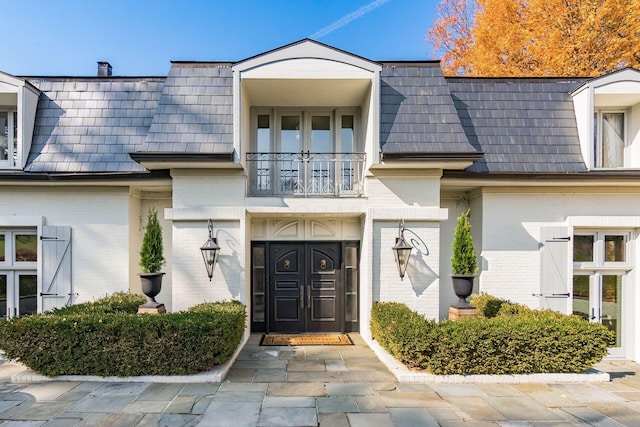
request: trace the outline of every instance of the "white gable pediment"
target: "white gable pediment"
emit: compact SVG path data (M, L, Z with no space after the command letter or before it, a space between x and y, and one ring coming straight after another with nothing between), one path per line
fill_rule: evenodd
M324 63L324 68L329 64L336 63L330 67L344 70L358 68L369 73L379 72L381 68L380 64L345 52L314 41L307 39L236 63L233 67L234 71L244 72L269 65L274 67L274 70L293 65L301 71L308 70L310 66L317 66ZM287 60L286 64L280 63Z
M632 68L624 68L587 81L571 92L571 96L575 96L587 89L593 89L595 93L605 94L609 93L616 94L640 93L640 71Z

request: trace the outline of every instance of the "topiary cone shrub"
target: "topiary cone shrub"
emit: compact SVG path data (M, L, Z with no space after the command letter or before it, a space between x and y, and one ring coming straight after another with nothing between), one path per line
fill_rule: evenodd
M471 232L471 226L469 221L470 209L468 209L458 217L454 234L452 256L451 260L452 266L452 273L455 275L474 275L477 271L477 261L473 239Z
M151 208L148 212L147 217L147 223L140 252L140 260L139 264L142 268L143 273L157 273L165 263L165 259L163 253L163 243L162 230L158 218L158 213L155 208Z

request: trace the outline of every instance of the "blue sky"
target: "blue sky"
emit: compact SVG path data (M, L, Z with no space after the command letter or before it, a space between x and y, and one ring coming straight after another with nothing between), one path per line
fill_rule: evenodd
M434 59L434 54L424 36L436 17L438 0L228 0L224 1L212 0L105 0L0 0L3 11L3 46L0 58L0 71L19 76L44 75L90 76L96 73L96 61L105 60L112 64L115 75L144 76L166 75L172 60L237 61L308 37L373 60L401 60Z

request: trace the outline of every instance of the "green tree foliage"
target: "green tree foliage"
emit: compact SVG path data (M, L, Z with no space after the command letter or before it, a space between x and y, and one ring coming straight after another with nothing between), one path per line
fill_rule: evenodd
M157 273L165 263L165 259L163 255L163 246L162 229L158 220L158 214L156 209L153 208L149 210L147 217L147 223L140 253L140 265L144 273Z
M451 260L452 264L452 273L455 275L472 275L476 273L477 269L477 260L471 230L471 226L469 221L470 209L467 209L464 213L459 216L457 220L457 224L454 235L452 256Z
M162 315L137 314L137 308L144 297L132 294L115 294L95 301L61 309L48 313L5 320L0 320L0 347L7 358L17 360L35 371L47 376L70 375L127 376L154 375L183 375L206 371L229 360L239 345L243 336L246 317L246 307L237 301L210 302L201 304L182 312L169 313Z
M390 302L380 302L374 305L371 312L371 332L374 339L394 357L409 367L441 375L559 373L581 373L591 368L606 356L613 333L601 324L588 322L576 316L570 316L549 310L539 311L502 300L500 309L495 317L468 318L436 323L413 311L403 304ZM485 298L485 302L497 302L497 298Z

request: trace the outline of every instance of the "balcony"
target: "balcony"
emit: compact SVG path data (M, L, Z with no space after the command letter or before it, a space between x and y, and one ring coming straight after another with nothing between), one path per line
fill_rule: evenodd
M309 197L313 196L332 197L356 197L364 195L363 178L366 157L364 153L312 153L307 151L296 153L248 153L246 158L249 171L249 179L248 196L290 196Z

